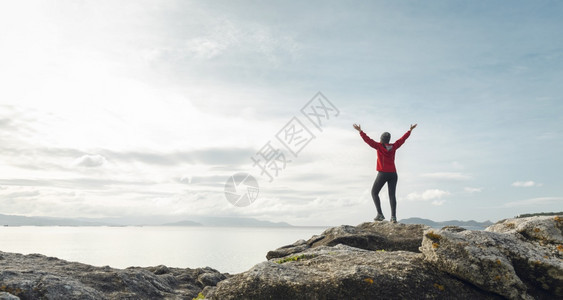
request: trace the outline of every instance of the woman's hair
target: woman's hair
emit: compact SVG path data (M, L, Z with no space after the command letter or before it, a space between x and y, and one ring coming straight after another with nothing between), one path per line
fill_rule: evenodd
M389 144L390 142L391 136L389 132L385 132L381 135L380 139L380 143L385 144Z

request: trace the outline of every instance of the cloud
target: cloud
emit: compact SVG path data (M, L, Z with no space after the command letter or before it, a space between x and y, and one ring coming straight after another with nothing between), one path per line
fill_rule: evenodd
M184 176L183 176L178 179L177 182L184 184L191 184L192 182L192 178L194 177L190 176L186 176L188 175Z
M517 181L512 183L512 186L517 187L539 187L543 185L544 184L533 182L535 181Z
M443 201L436 201L435 199L439 199L443 197L444 196L450 195L450 192L442 190L436 189L430 189L420 193L418 193L414 192L407 195L406 199L410 201L424 201L435 200L433 203L435 205L439 205L443 204Z
M216 165L227 164L252 164L250 157L258 150L250 148L233 148L214 147L189 151L167 152L146 152L134 151L118 152L107 150L102 151L104 155L112 160L129 161L136 161L151 165L170 166L183 163Z
M19 191L15 192L7 193L2 194L2 198L7 199L26 199L33 198L39 196L40 196L40 192L36 190L32 190L30 191Z
M13 129L13 127L12 120L5 118L0 118L0 130L2 130L9 129L9 130Z
M262 62L265 60L275 65L279 64L280 60L289 57L291 60L298 52L300 46L294 38L285 32L276 31L274 27L267 26L250 22L247 20L229 20L222 18L208 17L204 17L206 23L210 24L208 31L201 32L196 36L189 37L178 49L167 49L166 52L176 55L192 57L198 59L207 60L224 55L250 54L254 57L260 57Z
M475 193L480 192L484 189L482 188L466 187L465 186L464 191L470 193Z
M189 40L186 44L188 51L193 53L195 57L200 58L204 58L209 59L216 56L220 54L228 47L230 43L229 43L224 40L220 41L216 40L213 40L209 38L196 38Z
M35 169L38 168L39 164L52 168L54 165L45 163L45 161L53 161L59 159L67 160L77 156L80 156L73 160L72 166L87 167L100 167L106 165L108 161L115 162L140 162L148 165L163 166L172 166L184 163L195 164L222 165L252 165L251 156L258 151L254 148L222 147L207 147L194 150L176 151L117 151L106 149L100 149L96 150L99 154L84 154L80 150L69 148L51 148L44 147L40 148L30 148L21 150L17 149L0 149L0 154L11 156L22 154L27 158L32 157L42 158L35 161L27 162L28 166L22 163L11 163L18 166Z
M185 185L190 185L193 187L197 186L202 187L224 187L225 183L229 178L229 176L219 175L185 175L174 179L174 182Z
M447 200L434 200L433 202L432 200L432 205L439 206L443 205L446 201Z
M100 167L104 165L107 161L105 157L95 154L97 155L84 155L76 159L73 164L74 166L85 167L93 168L96 167Z
M33 187L53 187L69 189L107 189L116 186L143 186L154 185L156 182L133 180L119 180L91 178L83 178L63 179L59 178L47 179L33 179L14 178L10 179L0 179L0 184L8 186Z
M457 180L466 180L471 179L471 176L462 173L456 172L437 172L433 173L426 173L421 175L424 177L436 179Z
M19 144L23 138L30 136L30 135L36 131L29 125L36 121L37 117L34 111L24 111L17 105L8 105L2 104L0 107L0 138L2 138L3 146L2 152L11 150L7 146L14 146Z
M503 205L505 207L510 207L529 206L546 205L558 203L563 203L563 197L537 197L539 198L535 198L517 201L508 202Z

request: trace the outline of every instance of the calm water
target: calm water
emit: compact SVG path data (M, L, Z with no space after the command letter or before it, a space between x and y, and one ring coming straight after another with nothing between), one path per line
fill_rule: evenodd
M205 227L43 227L23 226L21 227L0 227L0 251L21 253L25 254L38 253L67 260L80 262L98 266L108 265L115 268L125 268L131 266L153 266L162 264L171 267L192 268L209 266L222 272L235 273L245 271L256 264L266 260L265 256L267 252L300 239L307 239L316 234L320 234L325 228L296 227L284 228L251 228Z

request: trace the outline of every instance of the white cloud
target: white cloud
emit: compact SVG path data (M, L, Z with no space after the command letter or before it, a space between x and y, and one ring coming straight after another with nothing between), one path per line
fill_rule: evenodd
M181 54L184 49L195 56L195 58L204 59L209 59L222 54L234 48L244 40L244 34L241 30L239 25L227 20L221 20L217 21L213 19L207 19L207 22L217 22L211 27L214 29L207 32L202 33L186 41L184 45L177 51Z
M104 165L107 161L105 157L95 154L97 155L84 155L78 158L74 161L73 166L88 167L100 167Z
M426 173L421 175L424 177L436 179L457 180L466 180L471 179L471 176L462 173L456 172L436 172L432 173Z
M184 184L191 184L192 182L192 176L191 176L185 175L187 176L183 176L179 179L179 183L180 182Z
M480 192L484 189L482 188L466 187L465 186L464 191L470 193L475 193Z
M201 58L205 58L209 59L218 55L226 49L230 45L224 42L217 41L207 38L196 38L189 40L186 44L188 51L192 52L196 57Z
M240 21L236 22L224 19L218 20L211 18L205 20L212 23L210 31L201 33L198 35L189 39L178 49L172 51L178 55L185 55L184 51L198 59L210 59L227 53L232 54L238 52L261 56L274 65L278 65L283 56L292 58L297 55L300 47L293 37L281 32L277 32L270 27L245 21Z
M410 201L426 201L430 200L439 199L443 197L444 196L450 195L450 192L442 190L436 189L430 189L420 193L418 193L414 192L407 195L406 199ZM442 200L442 203L436 205L440 205L444 202Z
M543 185L544 184L533 182L535 181L517 181L512 183L512 186L517 187L538 187Z
M19 191L11 192L7 193L3 193L2 196L3 199L27 199L34 198L38 196L40 196L41 193L37 190L23 190Z
M446 201L447 200L434 200L433 202L432 200L432 205L439 206L443 205Z
M539 198L535 198L517 201L508 202L504 204L504 207L509 207L528 206L547 205L552 204L559 203L563 205L563 197L537 197Z

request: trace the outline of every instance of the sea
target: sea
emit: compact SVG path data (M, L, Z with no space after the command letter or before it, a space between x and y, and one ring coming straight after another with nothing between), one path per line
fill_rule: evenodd
M121 269L133 266L145 267L150 266L165 265L169 267L186 268L211 267L221 272L234 274L246 271L256 264L266 260L266 253L285 245L291 244L300 239L308 239L314 235L320 234L329 227L210 227L127 226L121 227L99 226L2 226L0 230L0 251L26 254L37 253L70 261L79 262L97 266L108 266Z

